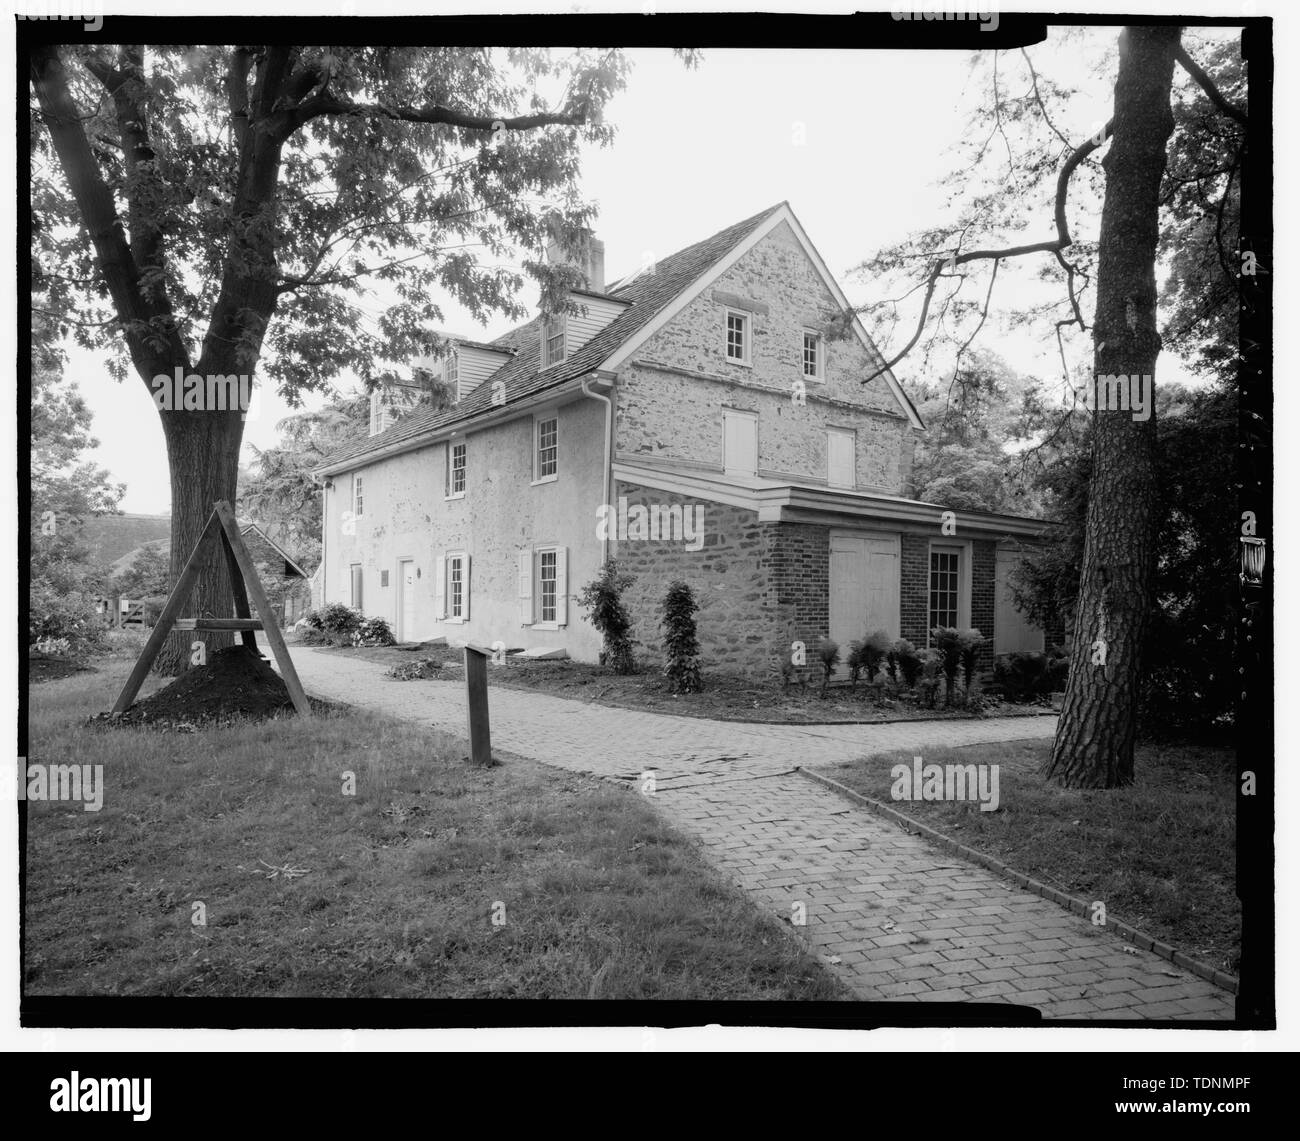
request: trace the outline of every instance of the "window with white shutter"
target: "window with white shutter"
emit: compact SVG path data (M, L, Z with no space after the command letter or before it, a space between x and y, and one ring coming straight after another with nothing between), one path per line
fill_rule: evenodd
M533 608L533 553L530 548L519 552L518 559L518 589L520 620L522 625L532 625L534 621Z
M556 570L556 622L558 626L567 626L567 547L557 547L556 552L557 557Z
M567 625L567 547L543 547L536 550L533 555L534 599L535 624L540 627L553 628Z

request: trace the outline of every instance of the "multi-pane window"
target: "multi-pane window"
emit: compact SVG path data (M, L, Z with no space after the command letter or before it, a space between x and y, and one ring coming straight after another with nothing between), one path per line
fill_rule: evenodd
M929 628L942 627L954 627L958 626L960 552L952 550L936 550L930 552Z
M449 459L448 495L454 496L464 494L466 483L466 444L462 442L450 445Z
M539 572L540 620L544 623L556 621L557 575L557 550L546 550L539 553Z
M558 468L558 418L552 417L536 421L536 479L556 478Z
M364 506L363 485L363 478L359 475L355 475L353 481L353 512L354 516L358 517L362 515Z
M564 314L547 319L544 329L544 344L543 367L547 367L564 359L566 355L566 320Z
M726 355L728 360L740 363L749 363L749 315L728 309L726 317Z
M448 386L454 391L458 380L458 359L456 353L452 352L447 357L444 364L444 378Z
M821 378L823 367L823 348L821 336L814 332L804 331L803 336L802 363L803 375L808 378L817 379Z
M465 589L464 572L464 557L460 555L453 555L447 559L447 613L449 619L460 619L464 617L464 593Z

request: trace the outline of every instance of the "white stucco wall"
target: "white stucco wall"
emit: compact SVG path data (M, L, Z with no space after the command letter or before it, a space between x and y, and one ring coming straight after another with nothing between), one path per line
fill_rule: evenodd
M573 658L595 660L601 640L584 618L573 597L599 570L602 549L597 534L597 507L603 502L605 406L597 400L580 398L558 408L558 478L552 482L533 484L533 414L467 435L467 475L464 499L445 498L446 444L440 443L332 476L334 487L324 493L325 600L351 603L350 564L360 563L363 569L363 611L397 624L399 559L412 558L417 569L415 621L406 638L423 640L439 635L489 644L498 639L513 647L566 647ZM563 630L543 630L521 624L517 559L522 549L552 545L567 546L568 624ZM449 551L464 551L471 556L470 614L467 622L437 621L435 561ZM351 509L352 476L358 472L363 476L364 508L350 535L344 530L344 513ZM380 585L383 570L389 571L387 587Z

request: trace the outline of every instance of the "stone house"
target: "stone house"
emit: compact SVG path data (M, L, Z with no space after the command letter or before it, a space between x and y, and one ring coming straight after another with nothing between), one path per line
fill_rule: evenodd
M613 283L604 282L602 243L588 238L582 260L587 288L572 292L577 314L539 317L489 344L459 339L437 367L458 397L448 409L413 408L369 437L330 457L315 473L324 481L322 597L390 618L401 641L438 636L595 660L601 641L576 604L576 594L611 556L637 577L628 595L641 651L659 654L658 605L674 577L690 582L700 602L699 632L707 666L754 673L827 635L844 646L876 628L926 646L933 625L975 626L992 639L994 650L1043 649L1044 639L1011 605L1006 578L1026 545L1040 540L1049 524L1028 518L957 511L907 498L915 442L925 425L891 371L863 328L791 209L784 202Z
M310 578L300 565L275 542L260 526L250 521L239 521L240 536L252 558L279 625L285 627L292 625L307 614L311 606Z

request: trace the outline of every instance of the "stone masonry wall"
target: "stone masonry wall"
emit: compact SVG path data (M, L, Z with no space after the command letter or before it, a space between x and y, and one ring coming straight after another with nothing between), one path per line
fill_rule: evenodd
M681 540L624 540L610 543L610 554L618 560L620 568L636 576L636 581L623 596L634 621L633 635L636 654L656 664L662 664L661 606L669 583L678 577L690 585L700 606L696 619L705 667L741 672L762 655L762 647L771 640L771 595L768 528L760 525L754 512L618 482L614 503L625 496L629 506L679 504L688 509L704 508L703 547L691 552Z
M862 383L877 365L855 337L824 341L824 379L806 379L802 372L802 329L822 327L834 310L834 301L787 224L765 237L635 352L632 363L619 375L617 449L619 455L683 462L717 468L722 464L723 408L756 412L759 419L759 468L762 475L816 483L827 478L826 428L847 428L856 431L856 484L859 489L905 495L910 476L914 443L911 424L882 377ZM727 359L725 351L726 310L730 307L749 313L752 336L751 363L741 364ZM806 385L805 404L792 402L795 381Z
M611 553L637 580L624 596L634 619L634 641L637 654L655 664L662 663L662 635L658 618L664 595L674 577L690 584L700 605L697 626L705 667L760 677L789 652L792 641L803 641L811 648L828 630L829 533L825 527L795 524L761 524L753 511L673 495L621 482L616 497L626 497L628 506L673 505L704 508L704 542L699 551L688 551L684 542L671 540L629 540L611 544Z

